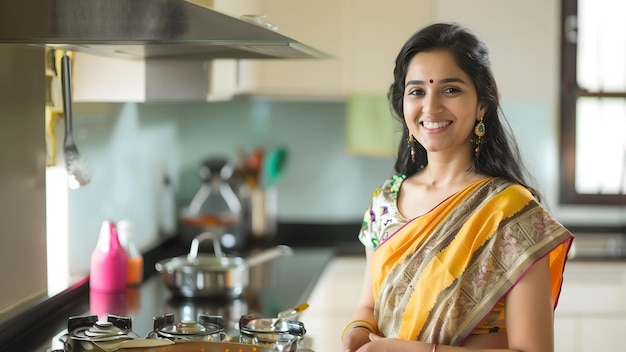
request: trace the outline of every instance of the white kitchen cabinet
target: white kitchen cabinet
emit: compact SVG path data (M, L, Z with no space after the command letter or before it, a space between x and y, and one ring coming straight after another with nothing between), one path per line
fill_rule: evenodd
M114 57L76 52L73 59L73 101L78 102L140 102L153 101L166 102L171 101L180 102L215 101L231 99L236 90L238 77L238 59L197 60L183 59L150 60ZM187 0L190 2L219 11L234 17L256 12L258 7L254 0Z
M626 313L612 315L605 315L594 317L582 317L580 326L577 332L581 338L579 351L624 351L624 329L626 326ZM572 352L577 350L568 350Z
M79 52L75 52L72 65L73 95L74 102L178 102L217 101L230 99L236 91L237 81L237 61L232 59L201 60L179 59L155 60L131 59L103 56Z
M580 352L592 350L617 351L623 350L624 341L621 335L626 324L626 303L624 299L626 295L626 262L587 262L569 261L566 266L561 296L555 315L555 352Z
M254 94L293 97L343 99L352 94L380 94L384 96L392 80L392 73L395 57L401 46L408 37L431 20L431 1L408 2L399 0L393 0L383 3L372 0L345 0L341 1L323 0L313 2L300 0L268 0L263 2L262 12L267 15L265 20L279 27L279 31L285 35L299 40L330 55L330 58L319 60L256 60L248 62L249 70L246 85L241 89Z
M145 101L145 62L141 60L134 60L108 57L76 52L72 59L72 97L74 102L140 102Z
M576 318L572 316L562 315L557 313L555 317L554 327L555 345L555 352L574 352L579 348L580 344L575 337L577 336L578 324Z

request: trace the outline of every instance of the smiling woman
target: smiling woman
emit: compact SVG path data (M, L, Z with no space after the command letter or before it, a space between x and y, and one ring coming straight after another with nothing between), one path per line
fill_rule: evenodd
M357 309L343 331L342 342L344 351L481 351L492 349L502 351L554 351L553 315L560 293L563 272L572 236L541 204L539 195L531 186L514 138L509 132L500 107L498 90L485 44L469 31L454 23L435 23L415 32L402 47L395 62L394 79L388 94L395 118L404 124L403 140L399 143L394 175L387 179L372 194L358 237L365 247L366 261L364 280Z
M403 104L405 121L410 133L409 139L413 137L425 148L434 152L444 152L452 155L460 149L465 151L469 146L467 141L478 119L480 121L485 113L485 104L479 104L477 94L472 79L455 64L455 59L448 50L433 50L415 55L411 60L407 74ZM452 145L454 149L448 149Z

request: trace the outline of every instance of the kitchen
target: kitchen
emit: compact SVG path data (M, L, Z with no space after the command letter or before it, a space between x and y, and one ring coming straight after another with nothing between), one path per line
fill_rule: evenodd
M277 80L265 79L257 92L230 101L178 103L100 102L76 103L75 127L77 144L88 162L94 177L90 185L74 191L62 187L66 198L69 230L67 267L76 273L87 272L90 254L95 245L101 222L108 218L131 218L135 221L137 244L145 251L163 239L156 234L171 228L179 208L188 204L200 186L198 171L200 161L207 156L222 153L236 161L238 148L288 146L290 157L285 171L277 185L279 224L324 224L348 230L339 232L343 243L352 241L371 192L387 175L393 163L392 156L381 156L369 151L357 153L365 147L359 144L350 152L346 114L346 97L384 93L391 69L388 62L402 42L414 29L434 20L455 20L467 25L484 38L492 50L494 70L502 91L504 109L516 132L529 166L535 171L545 197L560 221L571 226L593 226L623 229L626 218L624 206L559 205L558 100L560 1L534 1L514 4L495 1L417 1L411 13L403 2L390 4L324 1L325 6L285 1L272 3L284 6L283 13L292 14L275 20L270 7L266 20L300 41L340 58L317 61L313 69L298 68L299 62L269 63L262 70ZM45 268L45 242L40 236L46 232L40 223L24 223L24 213L41 216L45 202L40 193L42 189L43 161L37 159L35 186L18 182L4 186L2 199L24 199L25 204L9 204L1 219L6 227L1 248L19 248L3 255L3 263L13 263L26 253L38 253L34 266ZM42 115L34 106L31 112L6 111L1 123L3 132L20 128L22 148L40 147L33 154L42 159L43 127L24 119L21 126L7 116ZM160 212L161 196L173 191L160 183L164 172L171 178L176 205L168 218ZM567 333L579 329L578 311L566 316ZM44 86L43 81L31 72L20 72L19 79ZM26 64L3 56L0 66L13 68L13 72ZM290 82L280 71L297 72L299 86L280 87ZM332 35L347 23L354 23L354 29L343 36ZM32 201L14 192L39 189ZM45 273L28 268L27 275L41 282ZM7 234L34 232L35 238L18 239ZM13 269L3 264L3 276L17 280ZM620 281L619 269L608 277L609 287ZM350 16L335 20L326 13L342 13ZM95 85L96 95L114 90ZM498 13L497 17L485 22L483 13ZM3 99L13 93L9 87L2 86ZM319 72L331 72L322 80L314 79ZM24 163L13 156L4 163ZM303 316L316 313L316 303ZM308 327L309 334L314 337L318 329ZM76 90L75 100L86 99ZM26 132L33 130L40 131L37 137ZM351 181L337 186L347 176ZM58 184L45 190L62 189ZM1 140L12 141L10 133ZM595 264L585 267L593 273ZM387 50L371 50L376 45ZM18 168L31 170L32 164ZM319 29L320 18L326 25ZM361 32L365 37L352 37Z

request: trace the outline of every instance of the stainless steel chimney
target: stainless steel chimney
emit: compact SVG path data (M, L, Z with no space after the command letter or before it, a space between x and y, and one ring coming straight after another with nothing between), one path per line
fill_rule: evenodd
M67 50L87 52L100 55L130 58L193 58L202 59L225 58L259 59L268 58L322 58L326 54L263 26L232 17L188 1L181 0L21 0L0 2L0 44L19 44L56 47Z

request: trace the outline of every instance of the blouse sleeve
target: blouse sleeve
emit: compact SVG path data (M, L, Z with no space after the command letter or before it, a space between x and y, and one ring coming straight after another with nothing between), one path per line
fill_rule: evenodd
M375 220L375 216L372 208L373 198L364 214L362 223L360 231L358 236L359 241L367 248L374 249L377 247L378 243L377 237L373 229L373 221Z
M373 192L370 203L364 215L358 238L363 245L367 248L376 249L393 231L406 222L397 209L397 197L401 184L405 178L405 175L398 174L390 178L380 187Z

